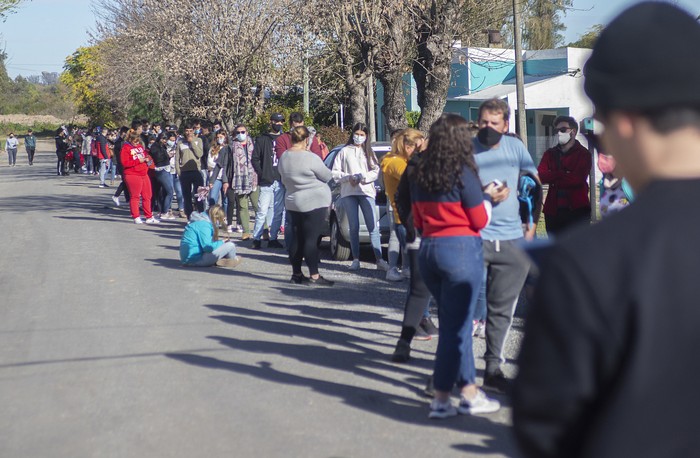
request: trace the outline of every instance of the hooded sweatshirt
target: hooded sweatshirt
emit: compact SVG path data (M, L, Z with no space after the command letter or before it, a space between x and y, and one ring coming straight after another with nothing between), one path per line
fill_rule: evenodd
M224 243L222 240L213 241L214 228L209 217L206 213L193 212L190 217L190 223L186 226L182 237L179 250L181 262L185 264L191 263L200 260L203 254L212 252Z

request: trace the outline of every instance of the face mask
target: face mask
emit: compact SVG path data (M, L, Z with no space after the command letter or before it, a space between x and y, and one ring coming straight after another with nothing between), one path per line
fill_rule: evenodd
M366 136L362 135L353 135L353 141L355 145L363 145L366 140Z
M282 131L283 125L277 124L272 124L272 128L274 132L278 133Z
M195 129L194 133L197 135L199 135L201 133L201 129Z
M558 141L559 145L564 145L570 141L571 137L570 133L564 132L559 132L558 135Z
M173 141L168 140L167 143L167 144L169 147L173 147L175 146L175 142Z
M223 138L218 138L217 141L219 145L223 145L225 143L225 139Z
M221 129L219 127L215 127L214 130L215 133L219 131Z
M243 133L236 135L236 140L240 142L244 142L246 139L246 134L241 134Z
M486 127L481 129L480 129L477 135L477 139L483 146L491 147L499 143L503 135L503 134L497 131L491 127Z

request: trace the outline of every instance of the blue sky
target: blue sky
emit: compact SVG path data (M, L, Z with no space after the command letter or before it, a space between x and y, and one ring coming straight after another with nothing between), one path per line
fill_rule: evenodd
M4 48L8 55L6 66L10 76L39 74L43 71L61 71L64 60L80 46L89 44L89 31L94 28L95 19L92 7L92 0L25 0L17 13L8 17L6 23L0 23L0 49ZM608 22L626 7L640 2L632 0L574 0L574 9L570 10L563 19L567 29L565 35L567 43L575 40L593 25ZM677 4L691 12L696 18L700 13L700 2L696 0L677 0Z

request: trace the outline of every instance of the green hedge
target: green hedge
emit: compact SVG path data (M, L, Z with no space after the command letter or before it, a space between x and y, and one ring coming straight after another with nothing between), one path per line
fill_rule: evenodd
M30 128L32 129L35 136L40 137L54 137L57 129L60 127L60 124L44 123L35 123L31 125L27 125L16 123L0 123L0 135L4 138L12 131L17 137L25 135Z

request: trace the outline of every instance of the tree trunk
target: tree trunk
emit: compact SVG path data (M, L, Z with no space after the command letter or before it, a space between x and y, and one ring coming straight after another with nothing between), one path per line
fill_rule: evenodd
M378 77L384 88L384 103L381 110L389 133L407 128L408 124L406 120L406 104L403 86L402 71L379 75Z
M367 113L366 107L367 103L367 100L365 84L357 82L354 78L352 82L345 81L348 87L350 105L347 111L349 115L349 123L346 124L351 127L358 123L366 123Z

